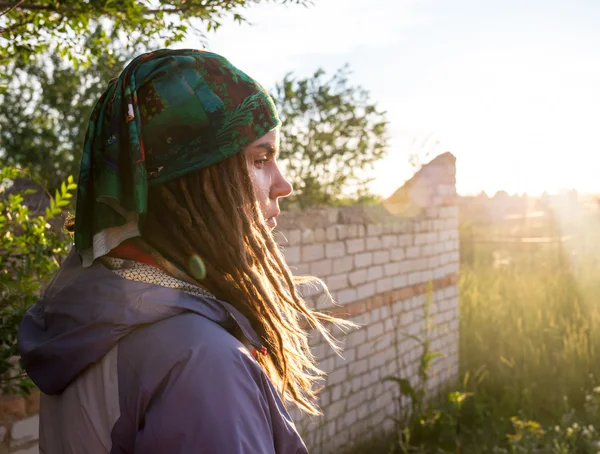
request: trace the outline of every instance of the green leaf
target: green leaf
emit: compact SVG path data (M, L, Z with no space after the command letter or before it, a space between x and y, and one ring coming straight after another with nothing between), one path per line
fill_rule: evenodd
M391 376L387 376L382 379L385 383L385 381L389 381L397 383L399 385L400 391L403 395L409 396L413 398L416 396L416 391L410 383L408 379L397 377Z

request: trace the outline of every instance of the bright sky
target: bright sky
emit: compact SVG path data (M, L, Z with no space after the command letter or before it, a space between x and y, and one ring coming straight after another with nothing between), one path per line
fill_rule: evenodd
M225 56L269 89L289 71L305 77L321 66L331 73L348 61L353 71L351 83L361 85L371 92L373 100L389 114L391 142L388 158L377 164L373 190L385 196L391 194L413 172L407 160L411 151L452 152L457 158L457 186L460 194L499 191L538 193L572 187L583 192L600 192L600 0L315 0L313 7L270 5L252 7L245 12L252 25L227 24L209 36L209 49ZM199 47L199 42L189 38L182 47ZM431 136L430 145L422 144Z

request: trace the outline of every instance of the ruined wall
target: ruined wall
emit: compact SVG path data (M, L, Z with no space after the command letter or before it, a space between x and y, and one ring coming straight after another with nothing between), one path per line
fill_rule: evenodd
M283 246L286 258L295 273L315 275L324 280L338 305L333 305L317 290L304 290L313 306L360 324L360 328L338 336L344 343L343 358L335 355L320 336L313 333L311 342L322 369L329 372L319 399L324 416L307 418L292 410L296 424L312 452L317 454L338 452L378 430L392 428L390 417L397 411L396 384L382 381L385 376L402 376L416 385L418 366L422 350L420 342L405 336L426 337L425 306L429 303L431 348L443 354L432 363L429 388L432 395L444 385L456 379L458 371L458 296L457 281L459 268L458 217L455 187L455 159L448 153L430 162L380 207L350 207L283 214L278 241Z

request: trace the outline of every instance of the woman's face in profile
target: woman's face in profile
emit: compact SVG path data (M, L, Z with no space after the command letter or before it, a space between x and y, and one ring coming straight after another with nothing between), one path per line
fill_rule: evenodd
M243 153L245 154L249 170L260 205L262 212L267 224L271 230L277 226L276 219L280 211L278 204L278 199L290 195L292 191L292 187L282 174L276 159L279 151L279 130L278 128L261 137L244 149Z

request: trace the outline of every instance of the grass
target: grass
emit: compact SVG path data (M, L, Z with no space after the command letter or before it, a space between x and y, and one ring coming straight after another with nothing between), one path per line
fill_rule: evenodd
M462 380L425 413L414 415L386 439L379 439L355 448L351 454L374 453L565 453L600 454L600 436L595 429L600 427L600 281L600 266L590 244L598 244L596 237L574 245L537 245L524 248L514 247L503 254L510 259L499 266L495 259L498 245L462 242L461 256L469 259L461 265L460 288L460 363ZM571 262L576 248L577 264Z

